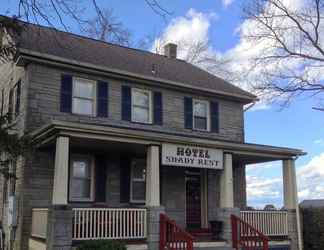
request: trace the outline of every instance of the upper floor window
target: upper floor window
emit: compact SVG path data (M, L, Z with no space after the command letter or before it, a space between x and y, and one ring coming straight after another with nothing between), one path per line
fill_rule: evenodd
M70 185L70 199L73 201L89 201L93 200L93 191L94 161L92 157L84 155L74 155L71 160Z
M139 89L134 89L133 87L132 92L132 120L133 122L146 123L152 123L152 92L150 91Z
M73 78L73 83L72 104L72 112L76 114L91 115L95 116L96 114L96 83L97 82L86 79L78 78Z
M193 128L197 130L209 131L210 129L210 118L209 103L208 101L200 100L193 100Z
M144 203L145 201L146 180L146 161L143 159L135 159L132 161L131 170L131 184L130 186L131 190L130 194L131 202L136 203Z

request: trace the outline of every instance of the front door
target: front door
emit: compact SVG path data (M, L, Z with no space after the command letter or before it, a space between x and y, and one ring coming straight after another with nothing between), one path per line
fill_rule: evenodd
M201 191L200 172L190 172L186 173L186 218L187 228L190 229L201 228Z

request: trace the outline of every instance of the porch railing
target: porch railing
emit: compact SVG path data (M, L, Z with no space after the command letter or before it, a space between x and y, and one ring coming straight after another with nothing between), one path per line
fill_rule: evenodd
M231 215L232 234L232 238L233 248L237 250L269 250L269 240L267 236L266 236L255 228L240 218L234 215Z
M46 208L33 208L32 211L32 219L31 236L43 239L46 239L47 233L47 229L48 213L48 209Z
M288 236L288 213L285 211L275 211L255 210L249 211L241 211L240 214L241 219L254 227L267 236L272 237L284 237Z
M147 214L146 209L136 208L73 208L73 215L72 236L73 240L84 240L107 239L144 239L147 235L147 228L146 224L147 218Z
M194 238L188 233L182 229L176 224L174 220L169 219L165 214L160 214L160 250L193 250L193 242Z

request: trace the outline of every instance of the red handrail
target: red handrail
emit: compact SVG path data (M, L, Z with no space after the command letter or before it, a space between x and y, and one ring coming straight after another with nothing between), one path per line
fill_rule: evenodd
M194 240L193 236L192 236L177 225L174 220L169 219L165 214L160 214L160 250L193 250L193 240Z
M232 233L233 248L237 250L241 249L242 250L269 250L269 246L268 244L269 240L267 236L266 236L255 228L238 217L234 215L231 215Z

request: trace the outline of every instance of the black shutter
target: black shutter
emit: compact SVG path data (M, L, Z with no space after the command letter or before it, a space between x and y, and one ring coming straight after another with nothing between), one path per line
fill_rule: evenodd
M216 102L212 101L211 103L210 101L210 108L211 124L211 132L215 132L218 133L219 131L219 106L218 102Z
M60 111L62 112L71 113L72 111L72 76L70 75L62 75L61 80L61 90L60 107Z
M103 81L98 81L97 86L97 116L100 117L107 117L108 115L108 90L108 83Z
M16 97L15 114L18 115L20 110L20 109L21 89L21 82L20 79L17 83Z
M162 97L162 93L160 92L154 92L154 96L153 100L154 104L154 124L158 125L162 125L163 123L163 112Z
M122 120L131 121L131 88L128 86L122 86Z
M130 201L130 167L131 162L129 157L124 155L122 155L120 161L120 202L123 203L129 203Z
M97 155L95 161L95 181L96 179L95 186L95 201L98 202L105 202L106 200L106 187L107 173L106 169L107 165L106 163L107 163L105 156L101 155Z
M190 129L192 129L193 125L193 107L192 98L190 97L185 97L184 100L184 106L185 124L185 128Z

